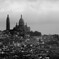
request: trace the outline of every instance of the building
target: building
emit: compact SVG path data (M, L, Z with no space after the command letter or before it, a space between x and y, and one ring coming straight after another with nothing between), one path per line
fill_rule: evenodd
M16 23L15 27L12 29L10 29L10 22L9 15L7 15L6 24L6 31L8 31L13 34L17 34L21 36L23 36L29 33L27 32L30 32L30 27L27 26L27 23L25 26L24 21L21 14L21 18L20 18L18 23Z
M25 26L24 21L21 14L21 17L17 25L17 22L16 25L13 29L14 31L20 33L18 34L22 36L25 35L29 32L30 32L30 27L27 26L27 23Z
M8 30L9 32L10 28L10 22L9 15L7 15L6 24L6 30Z

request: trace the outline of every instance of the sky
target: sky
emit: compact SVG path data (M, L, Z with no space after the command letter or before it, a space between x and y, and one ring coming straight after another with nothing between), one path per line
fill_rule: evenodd
M36 31L38 31L42 33L43 34L59 34L59 0L0 0L0 30L2 30L6 29L6 20L7 14L9 14L11 26L11 30L15 25L17 21L17 24L20 18L21 14L23 15L23 19L26 25L27 22L28 26L30 26L31 30Z

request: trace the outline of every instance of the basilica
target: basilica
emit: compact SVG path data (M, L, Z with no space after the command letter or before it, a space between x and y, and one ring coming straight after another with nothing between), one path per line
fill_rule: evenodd
M12 34L17 34L21 36L23 36L29 33L30 31L30 27L27 26L27 23L25 24L23 19L21 14L21 18L20 18L18 23L16 23L15 27L12 28L14 29L10 29L10 20L9 15L7 15L6 22L6 31L10 32Z

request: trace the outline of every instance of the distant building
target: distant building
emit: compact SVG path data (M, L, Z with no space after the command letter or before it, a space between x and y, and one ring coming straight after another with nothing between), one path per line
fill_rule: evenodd
M24 21L21 14L21 17L17 25L17 22L16 25L13 29L15 32L19 32L20 35L24 35L28 33L29 31L30 33L30 27L27 26L27 23L25 26Z
M13 34L20 34L18 35L23 36L29 33L27 32L30 32L30 27L27 26L27 23L25 26L24 21L21 14L21 17L18 23L16 23L15 27L12 29L10 29L10 22L9 15L7 15L6 24L6 31L8 31Z
M6 30L10 30L10 22L9 15L7 15L6 24Z

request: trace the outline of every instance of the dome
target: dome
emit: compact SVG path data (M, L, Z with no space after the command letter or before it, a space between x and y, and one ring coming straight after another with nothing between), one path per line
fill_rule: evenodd
M19 25L24 25L24 21L22 17L22 14L21 17L19 21Z

